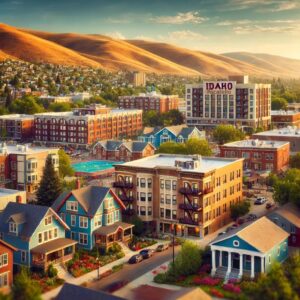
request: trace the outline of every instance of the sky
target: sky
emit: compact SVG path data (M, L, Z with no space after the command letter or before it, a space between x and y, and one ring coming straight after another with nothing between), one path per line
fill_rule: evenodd
M122 39L143 39L170 43L191 49L219 53L242 51L273 54L300 59L300 0L146 0L10 0L0 0L0 22L15 26L55 32L69 32L103 34Z

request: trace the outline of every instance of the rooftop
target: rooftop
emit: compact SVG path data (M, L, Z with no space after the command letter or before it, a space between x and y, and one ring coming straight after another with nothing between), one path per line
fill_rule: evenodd
M0 198L6 196L16 194L20 194L18 193L23 192L21 191L12 189L0 188Z
M282 216L284 218L288 220L297 227L300 228L300 210L297 206L292 203L287 203L279 208L275 211L273 212L275 213Z
M0 155L3 154L25 154L27 155L41 153L51 151L55 151L59 149L52 148L32 146L28 144L24 145L8 145L5 143L0 143Z
M271 116L284 116L295 115L300 114L300 112L293 110L287 110L289 111L281 110L272 110L271 112Z
M19 120L32 120L34 119L34 115L22 114L6 114L8 115L4 115L0 116L0 119Z
M224 144L223 146L228 147L234 147L241 148L239 147L248 148L255 148L253 149L260 148L267 148L265 149L274 148L279 148L283 146L284 145L289 144L289 142L281 141L266 141L255 139L248 139L250 140L245 140L237 141L229 143Z
M253 134L254 138L256 136L280 136L295 137L299 137L300 139L300 129L299 129L296 127L289 126L284 128L271 130Z
M232 163L243 159L230 158L208 157L202 157L199 155L185 155L163 154L159 154L152 156L129 162L123 164L122 166L150 168L151 169L161 167L173 168L177 168L183 171L191 172L196 173L204 173L212 171L216 169L224 167L229 165Z

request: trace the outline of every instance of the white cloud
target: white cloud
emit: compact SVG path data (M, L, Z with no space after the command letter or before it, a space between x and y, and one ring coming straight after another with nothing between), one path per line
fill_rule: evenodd
M122 40L127 38L122 34L122 33L118 31L116 31L112 32L106 33L106 35L112 38L116 39L120 39Z
M227 20L221 21L217 23L216 24L216 25L221 26L227 26L238 25L249 24L253 22L252 20L244 19L240 20Z
M297 3L294 1L284 1L280 3L273 9L271 10L274 12L278 12L282 11L291 10L299 7L299 2Z
M283 26L261 25L254 24L252 25L238 26L233 29L236 34L243 34L262 33L295 33L299 32L300 26L300 24L291 24Z
M150 18L150 21L157 23L164 24L183 24L187 23L198 24L202 23L207 20L209 19L200 15L199 12L195 11L188 11L190 12L182 13L178 13L177 15L173 16L159 16Z
M169 32L167 36L159 36L159 39L164 40L176 41L179 40L195 40L193 41L200 40L204 40L208 38L200 33L188 30L181 30L183 31L179 31Z
M135 36L134 39L138 40L153 41L158 41L153 38L147 36L141 35L137 35L139 36Z

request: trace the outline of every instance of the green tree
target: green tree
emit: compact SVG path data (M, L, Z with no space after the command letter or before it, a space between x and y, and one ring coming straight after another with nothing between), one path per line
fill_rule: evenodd
M186 147L184 143L178 143L171 141L170 142L166 142L160 145L160 146L157 151L159 153L177 154L187 154L186 151Z
M61 149L58 151L59 159L59 175L63 178L66 176L73 176L74 174L75 173L73 168L72 167L69 155L67 155L63 149Z
M219 125L214 129L213 133L213 136L217 143L221 145L227 143L235 141L244 139L245 136L244 133L240 130L231 125Z
M164 126L179 125L184 123L184 119L182 113L178 110L174 109L162 114L161 117L163 120Z
M39 113L43 111L43 107L38 104L36 98L32 96L28 96L28 95L20 99L15 99L17 100L13 101L9 108L10 112L15 113L32 114Z
M40 184L36 194L37 198L37 204L47 206L51 206L56 199L60 194L62 190L61 185L61 184L58 173L54 168L52 161L51 156L49 155L46 160L42 178L40 182Z
M71 111L71 104L69 103L63 102L65 103L51 103L49 106L49 110L51 111L58 112L62 112Z
M298 253L293 255L287 260L287 261L285 265L285 272L288 279L294 291L299 295L300 295L300 279L299 281L300 275L300 254Z
M191 138L185 143L186 151L187 149L187 154L197 154L205 156L210 156L212 155L212 151L207 140L201 139Z
M295 168L300 169L300 152L298 152L298 153L290 157L290 164L291 168Z
M168 273L170 276L175 275L175 277L177 277L181 275L185 275L186 276L194 274L198 271L201 265L202 261L202 250L194 242L186 240L182 245L181 251L179 253L176 257L175 260L174 264L175 265L171 264Z
M12 298L15 300L40 300L42 299L41 294L41 290L40 286L35 283L30 277L28 270L24 268L22 268L20 273L15 277L14 283L12 287Z
M271 109L274 110L286 110L288 105L288 101L286 99L277 97L275 98L273 98L271 104Z
M241 217L245 215L250 211L250 202L246 200L247 201L245 201L231 205L230 208L231 214L231 218L235 221L240 217Z

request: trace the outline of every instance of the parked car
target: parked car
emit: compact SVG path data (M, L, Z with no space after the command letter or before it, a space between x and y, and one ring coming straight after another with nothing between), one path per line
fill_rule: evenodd
M128 262L129 264L133 264L141 262L143 260L143 256L141 254L138 254L134 255L130 258Z
M256 205L261 205L265 203L267 201L265 197L257 197L254 203Z
M154 250L152 249L143 249L145 250L141 250L139 254L142 255L143 259L145 259L149 258L154 255Z
M270 209L275 206L275 204L270 202L267 202L266 207L266 209Z
M238 225L241 225L245 223L246 221L246 219L244 218L238 218L236 222L237 222Z
M168 244L161 244L157 246L156 250L157 252L161 252L166 250L170 247L169 246Z
M257 215L252 213L250 213L247 217L246 219L249 221L252 221L257 219Z
M226 231L222 231L224 232L219 232L218 235L219 236L226 234Z

